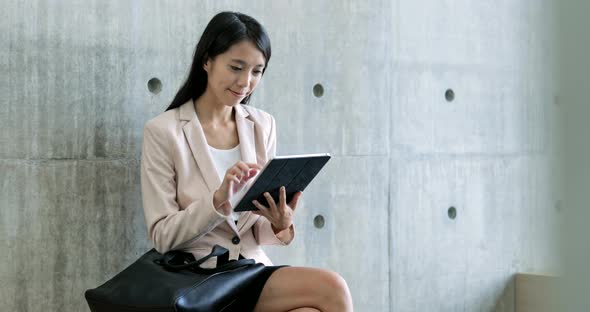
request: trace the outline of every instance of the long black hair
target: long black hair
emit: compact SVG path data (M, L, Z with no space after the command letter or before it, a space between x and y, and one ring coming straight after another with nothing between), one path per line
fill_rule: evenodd
M261 52L265 59L265 66L263 69L263 75L271 56L271 49L270 40L263 26L253 18L247 15L236 12L221 12L214 16L206 27L196 47L193 60L188 78L180 88L173 100L166 111L180 106L190 100L195 100L203 94L207 85L207 74L203 67L207 60L225 52L233 45L243 40L250 40ZM251 93L240 102L243 104L247 104L250 98Z

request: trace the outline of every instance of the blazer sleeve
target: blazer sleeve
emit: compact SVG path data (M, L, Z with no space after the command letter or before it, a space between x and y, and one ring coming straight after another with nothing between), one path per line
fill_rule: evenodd
M259 245L288 245L294 238L294 226L293 224L287 229L275 235L274 231L272 229L270 221L264 217L259 217L253 227L254 235ZM274 116L270 115L270 124L271 124L268 138L266 144L266 152L268 161L276 155L276 128Z
M202 197L181 210L176 200L177 187L173 153L170 144L173 140L165 129L158 128L155 124L148 122L144 128L141 162L141 187L144 212L150 238L153 242L156 249L161 253L174 249L181 249L183 245L201 237L226 220L225 216L219 213L213 206L213 192Z

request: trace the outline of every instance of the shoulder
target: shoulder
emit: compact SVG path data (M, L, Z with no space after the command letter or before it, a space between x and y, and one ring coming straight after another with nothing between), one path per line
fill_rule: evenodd
M146 129L153 130L164 129L172 126L173 127L179 123L179 108L175 108L161 113L149 120L145 123L144 130Z
M157 135L160 136L174 133L178 127L180 122L179 117L179 109L175 108L164 112L147 121L144 126L144 135L147 134Z

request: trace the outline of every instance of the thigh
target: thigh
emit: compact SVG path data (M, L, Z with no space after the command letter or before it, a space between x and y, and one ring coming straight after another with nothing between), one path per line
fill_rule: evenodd
M314 308L324 310L319 305L323 302L329 302L332 289L340 287L342 282L340 277L335 273L321 269L301 267L284 267L274 272L267 281L261 293L257 304L254 310L256 312L290 311L302 308Z

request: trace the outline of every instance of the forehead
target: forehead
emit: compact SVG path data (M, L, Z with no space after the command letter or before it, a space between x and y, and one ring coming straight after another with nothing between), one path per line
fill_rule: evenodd
M252 66L263 65L264 67L265 60L264 56L260 50L249 40L243 40L233 45L224 53L220 55L230 62L233 59L241 60Z

